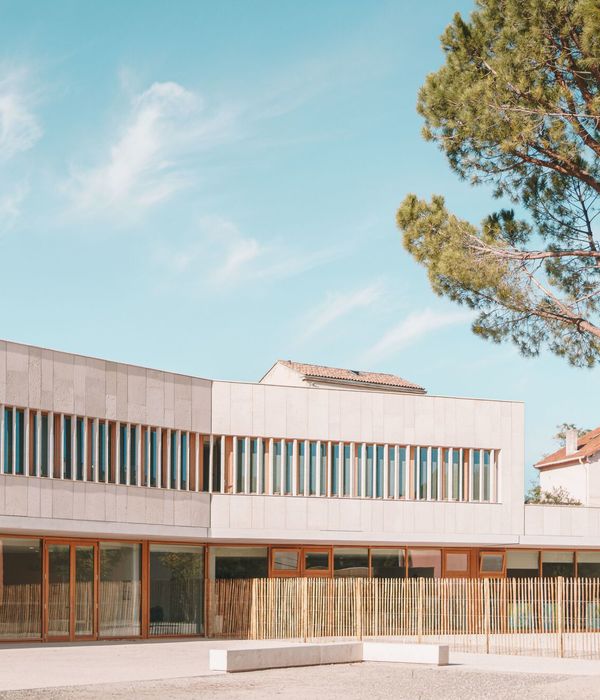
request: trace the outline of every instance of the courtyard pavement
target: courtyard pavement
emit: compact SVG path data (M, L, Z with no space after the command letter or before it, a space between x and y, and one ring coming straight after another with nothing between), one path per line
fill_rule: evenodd
M512 698L524 695L530 700L538 698L600 698L600 662L586 660L451 653L449 667L437 667L382 663L367 663L274 670L235 674L222 674L208 670L208 651L212 648L233 648L249 644L265 646L281 645L282 641L246 642L191 640L175 641L33 645L0 646L0 699L20 700L113 698L117 700L134 697L155 700L169 698L208 698L218 694L222 700L242 697L249 700L275 696L294 700L319 695L321 699L396 698Z

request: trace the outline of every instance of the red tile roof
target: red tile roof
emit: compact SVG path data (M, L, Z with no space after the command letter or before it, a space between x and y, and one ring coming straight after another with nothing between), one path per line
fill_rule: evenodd
M307 378L316 380L348 382L358 384L379 385L383 387L402 389L410 392L425 394L426 390L422 387L401 377L392 374L353 370L301 363L288 360L279 360L278 362L298 372Z
M578 438L577 447L577 451L567 455L565 446L555 452L545 457L533 466L540 468L551 466L556 463L578 462L580 458L588 457L600 451L600 426Z

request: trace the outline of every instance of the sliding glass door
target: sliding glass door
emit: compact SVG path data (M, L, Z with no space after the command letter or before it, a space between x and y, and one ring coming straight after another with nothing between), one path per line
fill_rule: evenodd
M95 576L97 556L95 544L79 543L59 541L48 541L46 545L47 580L46 603L47 616L46 629L46 637L50 640L63 640L90 639L96 636L95 614L96 604Z

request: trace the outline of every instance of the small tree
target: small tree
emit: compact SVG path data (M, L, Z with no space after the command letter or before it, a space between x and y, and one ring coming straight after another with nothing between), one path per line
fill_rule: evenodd
M557 428L557 433L553 437L560 445L564 447L566 442L566 435L567 431L572 430L576 430L579 437L580 437L591 431L587 429L579 429L575 424L569 423L563 423L555 427Z
M532 482L531 486L525 497L525 503L530 504L561 505L581 505L581 501L572 497L568 491L563 487L554 487L549 490L542 490L541 486Z
M511 339L524 355L537 355L543 345L576 366L593 366L600 358L600 245L597 220L600 213L600 3L596 0L476 0L477 9L466 22L458 13L441 38L447 62L439 71L428 76L418 96L418 110L425 120L424 137L437 143L458 175L474 184L492 183L495 194L519 205L522 216L507 208L491 214L477 227L447 211L443 197L435 195L429 203L409 194L398 211L397 222L404 235L404 247L427 268L433 291L479 311L472 331L495 342Z

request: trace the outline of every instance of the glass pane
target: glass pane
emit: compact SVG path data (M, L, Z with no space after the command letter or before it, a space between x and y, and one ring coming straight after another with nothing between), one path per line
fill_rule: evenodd
M405 563L405 553L404 549L371 549L371 556L372 576L375 578L404 578L406 574Z
M399 459L398 482L398 496L401 498L406 498L406 484L407 462L407 448L401 447L399 450Z
M481 471L480 450L475 449L477 450L473 450L473 461L472 494L472 501L480 501L480 480L481 476L480 473Z
M423 500L427 498L427 484L428 480L427 465L427 448L420 447L422 448L417 448L419 455L419 499Z
M504 555L501 553L493 554L482 554L481 557L480 571L483 573L501 573L503 569L503 565Z
M441 577L441 550L415 549L410 549L408 552L408 576L412 578L437 578Z
M305 552L304 565L305 571L329 571L329 552L314 552L308 551Z
M600 551L579 551L577 554L577 573L579 577L594 578L600 578Z
M209 552L209 574L211 579L227 579L266 578L268 574L268 547L210 547Z
M438 479L439 475L438 473L439 467L438 463L439 453L439 448L432 448L431 453L431 498L434 500L438 500Z
M506 554L506 574L508 578L535 577L539 576L539 552L528 550L521 551L517 550L508 550Z
M150 545L150 635L188 635L201 634L203 630L203 590L204 568L204 548L199 546L159 545Z
M367 548L334 548L334 577L369 577L369 557Z
M558 576L569 577L574 577L574 552L570 551L542 551L542 577L554 577Z
M309 444L309 495L315 495L317 492L317 445L314 441Z
M374 488L374 472L373 474L374 467L373 463L374 457L374 450L373 445L366 445L366 497L373 498Z
M2 538L0 542L0 639L41 638L41 554L40 539Z
M48 637L68 637L70 633L70 546L66 544L51 544L48 548Z
M445 557L446 571L453 574L464 573L464 574L468 573L469 565L469 557L468 553L462 552L446 552Z
M75 576L76 580L75 611L75 635L93 635L93 624L94 602L94 548L91 546L76 546L75 557Z
M100 543L100 627L99 632L101 636L116 637L136 636L140 634L140 608L141 594L140 571L141 551L140 544Z
M299 567L299 550L273 550L273 569L277 571L297 571Z

